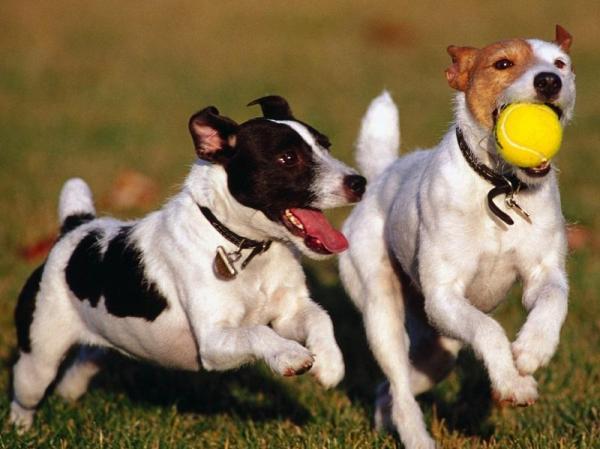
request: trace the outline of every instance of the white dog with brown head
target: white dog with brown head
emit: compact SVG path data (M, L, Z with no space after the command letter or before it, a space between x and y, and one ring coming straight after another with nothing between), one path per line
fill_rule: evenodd
M485 364L496 400L519 405L531 405L538 397L534 371L548 362L556 350L567 309L568 285L565 272L566 238L556 177L549 163L532 168L511 167L497 155L493 131L496 116L503 105L514 102L545 103L555 110L564 125L571 119L575 98L575 78L568 53L572 37L558 25L554 42L517 38L478 48L449 46L452 65L445 71L449 85L457 90L454 124L435 148L398 157L398 112L387 92L373 101L364 119L357 149L357 161L370 183L363 200L354 210L344 227L351 249L340 257L340 270L345 287L362 314L370 346L390 383L389 396L384 392L379 399L376 418L379 424L390 418L408 449L435 447L427 432L415 396L426 390L448 373L462 344L468 344ZM519 279L523 285L523 304L530 313L512 346L500 324L489 315L504 299L509 289Z

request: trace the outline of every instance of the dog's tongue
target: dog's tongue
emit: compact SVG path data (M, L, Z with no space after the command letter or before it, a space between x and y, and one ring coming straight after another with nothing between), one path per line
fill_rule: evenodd
M312 237L316 237L323 245L327 250L333 253L338 253L347 249L348 245L346 237L340 232L333 228L323 213L317 210L294 208L290 210L302 223L307 234Z

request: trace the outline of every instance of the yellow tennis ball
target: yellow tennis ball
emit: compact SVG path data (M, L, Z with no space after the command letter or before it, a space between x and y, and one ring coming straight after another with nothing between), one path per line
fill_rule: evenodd
M536 167L550 160L559 150L562 139L562 126L556 113L549 107L543 104L513 103L504 108L500 113L495 128L495 133L497 148L502 158L512 165L525 168Z

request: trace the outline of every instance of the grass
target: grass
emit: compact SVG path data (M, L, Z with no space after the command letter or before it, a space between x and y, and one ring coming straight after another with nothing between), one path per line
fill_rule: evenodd
M569 221L582 224L594 238L599 232L600 103L596 79L600 66L600 14L595 1L547 2L530 0L495 2L453 2L331 1L327 2L93 1L22 2L6 0L0 4L0 243L0 386L6 393L0 397L0 448L42 447L47 448L393 448L401 446L395 436L374 433L371 423L373 391L381 376L367 348L360 320L339 285L334 261L306 264L314 297L331 312L347 364L347 376L340 388L325 392L308 377L281 380L260 365L222 374L172 372L114 356L85 399L70 405L52 395L42 404L33 432L19 438L6 423L10 370L16 344L11 315L19 289L34 265L19 258L18 248L55 232L57 193L66 178L76 175L86 178L99 198L107 193L120 170L135 169L158 181L161 200L172 194L185 175L194 153L185 127L189 114L212 103L239 121L258 113L244 104L268 92L286 95L297 115L330 135L334 153L350 163L358 122L369 100L384 87L391 90L400 106L404 149L435 144L451 120L450 93L442 73L450 61L444 50L448 44L479 45L512 36L552 38L554 24L559 22L574 34L573 56L577 70L578 100L575 122L568 128L559 161L564 213ZM490 405L487 376L469 351L462 353L457 369L447 380L420 399L431 431L445 448L600 448L600 305L600 257L597 237L570 255L571 304L558 353L549 366L537 374L541 397L535 406L525 409L497 409ZM496 315L513 336L524 318L517 288ZM105 205L104 212L133 217L147 210L117 211ZM339 224L348 210L331 213Z

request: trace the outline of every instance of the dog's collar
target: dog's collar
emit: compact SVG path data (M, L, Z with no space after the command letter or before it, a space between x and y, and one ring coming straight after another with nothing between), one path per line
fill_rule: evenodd
M460 128L456 126L456 134L459 147L465 159L471 168L481 177L490 183L495 187L488 192L487 199L489 208L498 218L508 225L514 225L513 219L496 205L493 200L497 195L506 194L505 204L510 208L515 207L529 219L529 216L517 203L514 197L519 192L527 189L530 187L517 178L513 173L507 174L501 174L496 172L486 165L478 161L468 145Z
M234 254L241 255L241 250L248 249L252 249L251 253L245 258L241 265L241 269L244 269L254 257L265 252L270 248L272 241L268 240L258 241L240 236L228 228L216 218L216 217L208 207L198 205L201 212L213 227L224 237L238 247L236 252L228 254L230 255Z

